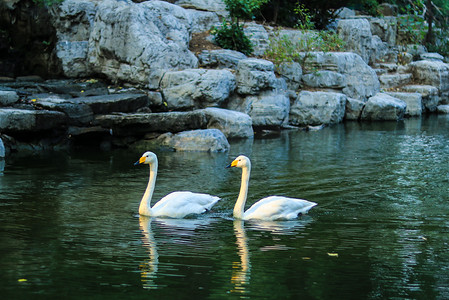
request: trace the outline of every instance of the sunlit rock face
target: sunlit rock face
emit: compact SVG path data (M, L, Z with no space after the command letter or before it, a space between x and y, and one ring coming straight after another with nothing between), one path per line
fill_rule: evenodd
M64 3L55 22L55 27L60 29L58 33L57 55L61 60L65 75L73 77L95 74L102 74L114 81L120 80L137 84L147 85L154 70L178 70L197 67L198 59L188 50L192 25L198 26L192 19L191 13L182 7L161 1L149 1L137 4L132 2L107 0L95 3L87 1L69 0ZM72 23L79 31L70 30Z
M168 133L162 135L157 138L156 142L162 146L168 147L173 149L177 151L193 151L216 152L224 152L229 150L230 146L224 134L220 130L216 129L205 129L203 130L197 130L187 131L181 132L176 134Z
M340 93L326 92L317 92L301 91L291 107L289 124L300 126L327 124L335 124L341 122L345 114L346 96Z
M165 72L160 83L160 88L169 109L185 110L194 108L215 107L221 106L224 102L234 90L236 85L234 74L227 70L215 70L193 69L187 69L189 70Z
M405 102L401 100L388 95L383 93L378 93L378 94L368 99L362 111L361 120L372 121L377 121L390 120L394 121L401 120L404 116L407 106Z

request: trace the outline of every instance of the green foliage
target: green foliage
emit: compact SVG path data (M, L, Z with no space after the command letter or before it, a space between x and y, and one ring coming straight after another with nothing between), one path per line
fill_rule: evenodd
M221 48L230 49L242 52L246 55L250 55L253 51L252 45L248 37L245 36L243 30L239 24L239 19L244 18L254 19L256 11L258 11L261 5L267 2L269 0L224 0L227 9L231 18L230 26L224 21L221 28L213 28L212 33L214 36L214 40Z
M277 66L284 62L299 62L304 68L305 61L308 57L307 53L314 51L322 51L326 52L335 51L345 51L345 44L341 38L334 32L330 31L322 31L318 32L308 31L303 31L301 38L293 39L287 35L283 35L278 31L270 38L269 45L264 56L266 59L272 61Z
M255 16L255 14L264 3L268 2L268 0L224 0L227 9L231 17L231 18L242 19L253 19Z
M302 30L311 30L315 28L315 26L313 22L312 21L312 16L309 9L304 6L306 5L298 3L295 9L294 10L295 13L298 17L298 22L296 26L298 28Z
M253 48L251 42L248 37L245 36L243 31L240 26L236 23L231 23L229 27L225 21L220 28L213 28L211 32L214 36L214 40L217 45L225 49L229 49L234 50L241 52L246 55L250 55L253 51Z
M56 4L62 3L65 0L31 0L36 4L42 6L46 6L48 7L53 5Z
M425 23L423 18L418 16L412 15L404 15L399 17L398 18L398 31L403 33L403 38L400 42L400 44L418 44L423 42L426 32L426 28Z

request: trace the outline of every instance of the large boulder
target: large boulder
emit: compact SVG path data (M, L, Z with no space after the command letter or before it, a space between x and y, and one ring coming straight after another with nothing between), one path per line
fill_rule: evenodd
M286 82L288 89L295 91L299 89L301 85L301 81L303 73L301 65L297 62L284 62L282 63L276 67L276 73L280 75Z
M440 61L430 60L421 60L421 61L412 62L413 79L417 82L421 84L430 85L437 87L441 93L449 91L449 64L444 63Z
M206 108L204 110L207 120L207 129L219 129L228 138L249 138L254 136L251 117L247 114L241 112L230 110L218 108Z
M219 69L225 68L236 69L239 61L248 58L242 53L237 51L226 49L222 49L220 50L204 50L198 55L199 63L200 67L215 68L221 68Z
M301 91L292 105L290 111L290 118L289 120L290 124L298 126L329 124L333 124L341 122L344 118L346 101L347 97L343 94L330 92L319 92Z
M333 71L344 75L346 79L346 85L343 89L342 92L348 97L364 101L368 98L377 94L380 90L380 84L376 72L364 62L360 56L354 53L348 52L310 52L300 54L302 58L305 58L305 67L309 69L324 70Z
M369 98L365 105L361 115L361 120L372 121L376 121L391 120L395 121L399 120L403 118L406 110L406 103L403 101L383 93L379 93L374 96Z
M175 2L175 4L187 9L192 9L196 10L201 11L213 12L222 17L227 17L229 14L226 9L226 7L225 3L221 0L179 0Z
M435 87L430 85L409 85L402 87L402 91L409 93L417 93L421 94L422 98L423 112L435 112L440 101L439 93L438 88Z
M0 107L3 106L9 106L15 103L19 100L19 97L16 91L0 91Z
M415 93L393 92L389 92L385 94L387 94L393 97L401 100L405 102L407 106L405 112L405 116L421 116L422 114L423 107L422 102L422 95L419 93Z
M290 105L290 101L288 97L284 94L275 92L274 90L269 92L265 92L255 96L250 96L246 97L246 101L251 102L251 108L249 112L250 118L251 116L253 126L258 127L274 127L278 128L288 124Z
M379 80L382 88L386 89L405 85L411 82L412 78L412 74L384 74L379 76Z
M160 86L164 98L167 104L169 109L176 109L180 110L189 109L196 107L201 108L212 106L220 106L229 96L235 90L235 77L229 70L214 70L192 69L180 71L172 71L165 73L161 81Z
M253 56L263 56L265 52L269 45L269 34L265 29L263 25L258 24L254 22L246 23L243 27L244 34L249 38L253 47Z
M2 108L0 111L0 132L5 133L27 133L40 132L48 130L65 128L66 124L66 117L64 113L55 111L41 110L15 109L16 108Z
M176 151L194 151L217 152L224 152L229 150L230 146L224 134L220 130L216 129L206 129L202 130L197 130L187 131L181 132L176 134L168 133L162 135L157 138L157 142L163 146L168 147Z
M368 63L370 62L372 53L372 36L370 22L366 19L339 19L337 27L337 31L341 39L346 42L346 48L360 55L365 62Z
M163 1L149 1L136 4L123 1L106 0L99 2L96 16L89 40L89 51L88 56L90 69L98 74L103 74L113 81L119 80L139 84L152 84L158 81L152 78L161 76L160 70L179 70L197 67L197 59L194 54L189 51L190 31L190 18L188 12L179 6ZM150 88L157 88L157 86L150 86Z
M345 111L345 119L348 120L359 120L360 116L364 107L364 103L363 101L351 98L348 97L346 102Z
M249 59L239 60L236 77L237 87L237 92L242 95L255 95L264 90L269 90L275 88L276 84L276 77L274 73L274 64L269 61L260 59L249 58Z
M88 105L92 110L94 114L106 114L114 112L134 112L141 108L149 106L149 100L146 94L141 93L137 94L132 94L125 93L121 94L114 94L98 96L84 97L80 97L70 100L74 102Z
M392 46L396 45L397 22L397 19L394 17L384 17L380 18L371 18L369 19L371 30L372 35L377 35L382 41L387 43L388 45Z
M304 85L309 87L324 88L344 88L346 85L346 79L345 75L332 71L324 70L319 71L303 75L302 78Z

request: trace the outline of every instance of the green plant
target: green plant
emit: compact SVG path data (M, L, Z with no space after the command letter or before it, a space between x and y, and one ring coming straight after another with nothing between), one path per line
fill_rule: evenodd
M253 19L257 10L259 9L261 5L267 2L269 0L224 0L227 9L231 18L230 26L224 21L220 28L212 28L212 33L214 36L214 40L220 47L239 51L249 56L253 51L252 45L248 37L246 37L242 28L239 23L240 19L245 18Z
M312 21L312 16L308 8L306 8L304 4L301 4L299 2L294 10L295 13L298 17L298 22L296 26L298 28L302 30L311 30L315 28L315 26L313 22Z
M225 21L220 28L213 28L211 32L214 36L214 40L217 45L225 49L230 49L234 50L239 51L246 55L250 55L253 51L253 48L251 42L248 37L246 37L242 29L235 23L231 23L229 27Z
M345 44L341 38L334 32L330 31L322 31L318 32L314 31L302 31L301 37L293 38L285 34L281 34L281 32L277 31L269 38L269 45L264 56L266 59L272 61L277 66L284 62L298 62L304 67L310 52L315 51L321 51L325 52L336 51L345 51Z
M65 0L31 0L36 4L42 6L52 6L52 5L61 3Z

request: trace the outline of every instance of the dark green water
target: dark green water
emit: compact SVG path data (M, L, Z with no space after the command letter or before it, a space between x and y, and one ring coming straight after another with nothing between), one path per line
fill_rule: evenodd
M0 298L5 299L192 299L266 298L271 299L449 299L449 117L436 117L407 120L401 123L343 124L316 132L288 132L250 141L232 142L230 153L218 154L159 152L159 173L153 202L173 190L201 191L221 196L223 200L210 213L193 219L173 220L139 218L136 211L147 182L148 170L146 166L132 166L145 149L105 152L97 150L69 153L17 154L8 158L0 179ZM308 215L292 221L274 222L236 222L231 218L240 183L240 169L223 169L238 153L251 156L253 167L247 207L262 197L275 194L307 199L319 203Z

